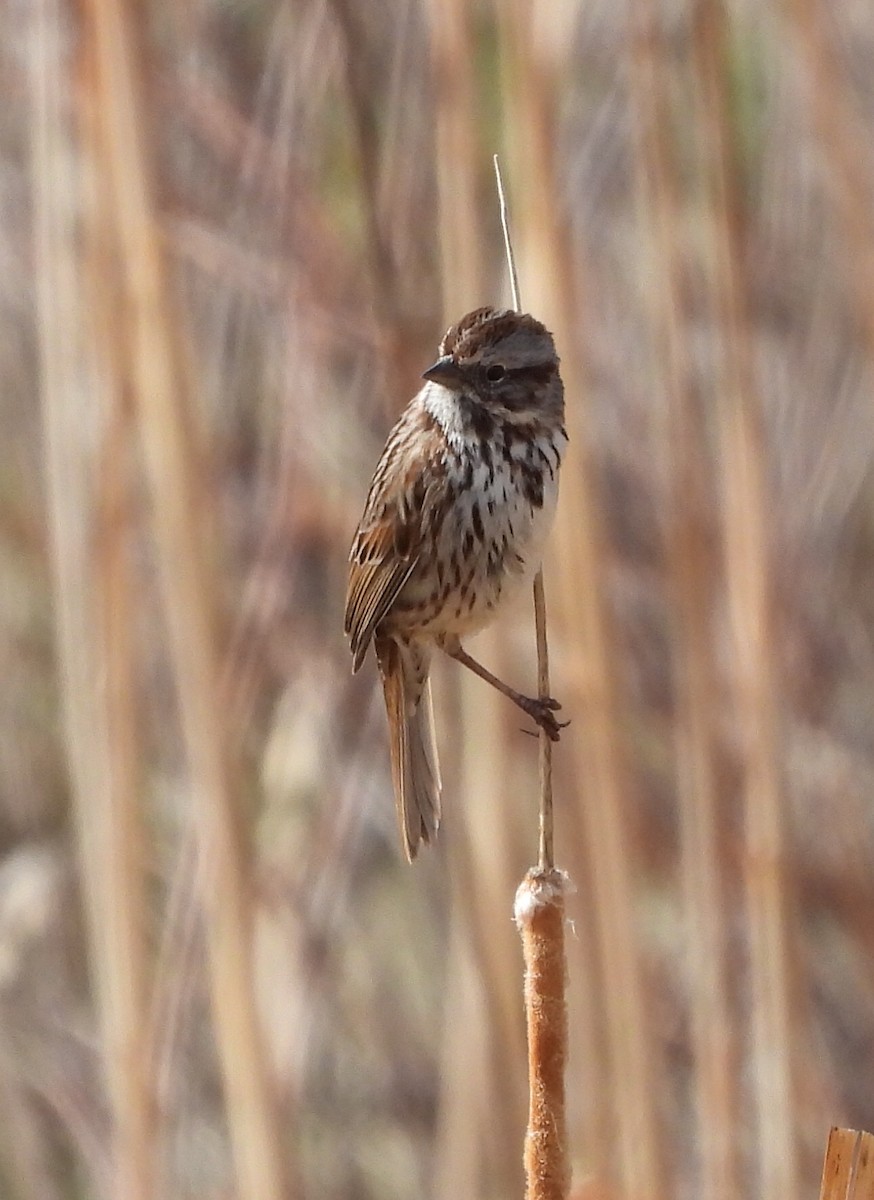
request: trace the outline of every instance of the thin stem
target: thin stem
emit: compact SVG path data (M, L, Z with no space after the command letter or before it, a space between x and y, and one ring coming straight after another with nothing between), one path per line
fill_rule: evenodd
M541 727L539 741L539 763L541 790L541 799L539 819L539 846L538 865L541 870L551 870L554 866L554 833L552 775L552 740ZM538 570L533 586L538 672L538 696L542 699L548 697L550 692L546 607L542 570Z
M498 155L494 154L493 158L500 209L500 215L507 263L510 277L513 305L517 312L521 310L518 278L509 225L509 214Z
M552 742L546 730L541 727L539 742L540 802L539 813L539 869L546 870L554 868L554 818L552 784ZM533 588L538 669L538 695L541 700L549 699L550 691L545 596L542 573L540 568L535 578ZM518 312L521 308L518 280L509 225L509 215L498 156L494 155L494 164L507 263L510 276L513 305Z

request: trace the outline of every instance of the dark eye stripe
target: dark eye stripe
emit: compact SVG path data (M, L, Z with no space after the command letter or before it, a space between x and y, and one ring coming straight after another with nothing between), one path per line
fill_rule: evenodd
M546 362L538 364L522 366L508 369L507 374L515 380L520 381L534 385L547 383L554 377L557 371L557 366L555 362Z

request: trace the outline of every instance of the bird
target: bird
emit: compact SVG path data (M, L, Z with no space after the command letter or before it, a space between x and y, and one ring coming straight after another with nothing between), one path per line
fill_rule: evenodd
M403 850L411 863L422 844L434 842L441 819L441 781L429 677L435 653L446 653L506 695L556 741L565 723L557 721L558 701L525 696L501 681L464 650L461 639L480 631L537 573L557 502L560 466L568 441L564 423L564 391L553 335L531 314L485 306L468 313L450 327L440 343L438 359L423 374L424 384L392 427L376 467L350 551L344 626L357 672L373 645L382 683L388 721L393 786Z

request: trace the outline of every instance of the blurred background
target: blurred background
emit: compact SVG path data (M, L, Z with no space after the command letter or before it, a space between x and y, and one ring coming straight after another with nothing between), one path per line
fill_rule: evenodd
M466 3L462 0L150 0L10 0L0 11L0 423L0 1194L5 1199L371 1200L518 1197L527 1100L520 949L511 918L514 889L536 856L537 748L510 705L448 662L434 680L446 815L438 844L408 868L395 831L384 712L373 662L353 678L342 630L347 551L382 442L452 319L481 304L509 302L490 156L503 154L524 304L556 332L572 439L546 571L554 691L572 721L556 751L557 855L577 889L569 901L570 1132L575 1198L815 1196L829 1124L874 1128L874 407L870 393L874 334L874 9L859 0ZM469 648L522 691L535 681L532 617L525 604Z

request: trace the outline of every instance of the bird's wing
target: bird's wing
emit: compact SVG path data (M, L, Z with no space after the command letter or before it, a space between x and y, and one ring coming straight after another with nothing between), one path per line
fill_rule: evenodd
M350 552L350 567L345 610L345 629L350 638L354 670L358 670L377 626L385 617L420 560L422 540L423 507L435 476L435 457L439 457L439 443L430 436L433 419L414 401L402 416L392 431L374 474L363 515Z
M418 562L418 554L404 556L398 553L395 532L394 513L386 516L377 524L359 527L350 554L350 566L345 615L345 629L350 638L354 672L359 669L376 628L389 610ZM411 542L403 538L407 545Z

